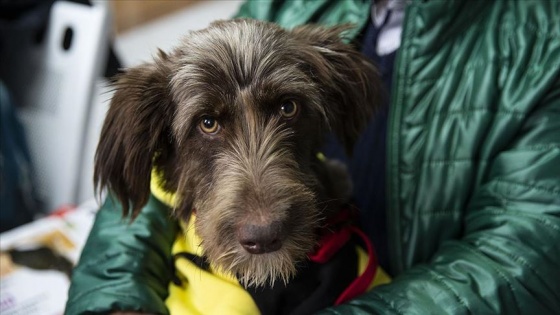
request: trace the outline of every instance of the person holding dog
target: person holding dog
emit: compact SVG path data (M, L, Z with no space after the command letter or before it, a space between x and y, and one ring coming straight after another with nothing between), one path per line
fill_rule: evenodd
M324 314L509 314L522 313L555 314L560 306L560 130L560 5L554 1L413 1L409 2L331 1L309 1L246 2L238 16L274 21L286 29L311 22L328 25L350 23L357 27L345 33L346 38L359 44L363 53L375 62L388 91L385 101L354 148L352 157L347 157L333 140L324 149L324 155L345 160L353 177L355 202L361 210L360 224L375 245L381 266L393 277L391 283L380 286L342 305L324 310ZM100 212L74 276L67 307L68 315L92 312L131 311L160 314L169 312L164 303L173 276L166 266L178 228L175 221L168 218L155 198L150 198L132 224L116 224L121 214L120 206L109 199ZM398 40L390 40L392 32Z

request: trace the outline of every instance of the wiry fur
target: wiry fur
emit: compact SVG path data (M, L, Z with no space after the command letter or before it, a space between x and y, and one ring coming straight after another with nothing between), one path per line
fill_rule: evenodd
M340 38L345 27L306 26L287 31L271 23L249 20L217 21L206 29L190 33L177 48L169 54L161 52L154 62L131 69L120 77L103 129L96 157L95 182L97 186L109 188L122 202L124 214L137 215L149 196L150 170L155 167L163 171L166 189L177 193L178 203L174 212L179 219L188 220L192 211L196 212L196 232L201 237L205 255L214 267L237 275L245 285L261 285L278 280L286 282L294 275L297 265L316 244L315 232L327 214L338 209L349 190L339 183L347 181L337 164L318 162L316 155L327 131L332 130L349 150L369 118L378 99L379 82L374 67ZM249 253L240 245L237 237L240 225L279 222L286 235L279 250L257 255ZM204 116L214 116L221 125L220 131L212 135L203 132L198 125ZM287 101L294 101L300 110L294 119L285 119L280 114L280 106Z

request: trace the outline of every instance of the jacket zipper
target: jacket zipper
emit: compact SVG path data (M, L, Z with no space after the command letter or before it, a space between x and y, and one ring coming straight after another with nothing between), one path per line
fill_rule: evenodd
M401 39L401 45L397 52L394 81L391 91L391 97L392 103L389 110L389 117L387 157L387 164L389 168L386 173L388 205L387 210L387 221L388 241L390 257L391 272L395 275L400 273L404 269L403 248L400 225L399 189L400 185L399 179L400 141L400 136L399 132L402 119L401 117L405 98L404 96L408 66L408 63L404 60L408 60L410 52L408 48L412 32L411 27L411 20L414 14L412 12L414 4L410 3L406 6Z

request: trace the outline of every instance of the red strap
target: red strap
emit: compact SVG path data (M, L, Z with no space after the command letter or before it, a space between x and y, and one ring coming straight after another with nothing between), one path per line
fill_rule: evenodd
M326 227L323 228L324 233L322 235L317 248L315 252L308 254L308 258L312 261L318 263L324 263L330 260L334 254L336 254L346 243L350 239L351 233L348 222L351 222L352 216L353 214L350 209L345 208L338 212L326 222ZM341 224L345 224L341 228L337 227Z
M366 292L369 287L373 281L377 270L377 258L372 245L369 239L361 230L354 226L350 226L351 231L361 237L365 245L369 259L366 267L363 273L352 282L342 293L338 298L334 304L337 305L345 303L363 293Z
M318 247L316 251L308 256L311 261L318 263L325 263L331 259L349 240L352 234L356 234L362 239L367 251L369 259L366 267L363 273L354 280L341 294L336 300L335 305L339 305L348 301L367 291L375 276L377 269L377 258L370 240L360 229L355 226L346 223L342 228L337 229L333 231L329 231L322 236ZM351 221L352 216L352 212L347 209L346 211L341 211L334 217L329 219L327 226L335 226L342 223Z
M314 262L323 264L330 260L348 241L351 235L351 231L348 226L338 231L331 233L323 235L318 248L314 253L308 255L309 259Z

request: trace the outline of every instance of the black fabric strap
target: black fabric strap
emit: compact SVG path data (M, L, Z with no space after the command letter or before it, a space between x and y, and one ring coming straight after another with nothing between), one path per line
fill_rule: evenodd
M262 287L245 287L263 315L276 315L282 314L301 315L312 314L320 310L333 305L338 297L356 277L358 272L357 265L358 259L354 242L348 242L331 260L324 264L309 262L302 263L298 270L296 277L286 285L281 281L275 282L274 286Z
M179 252L172 257L174 258L170 261L171 265L172 282L180 287L182 284L184 279L180 278L177 274L176 268L175 264L177 259L183 258L189 260L199 268L205 271L210 272L210 265L208 261L203 257L191 253L185 252Z

